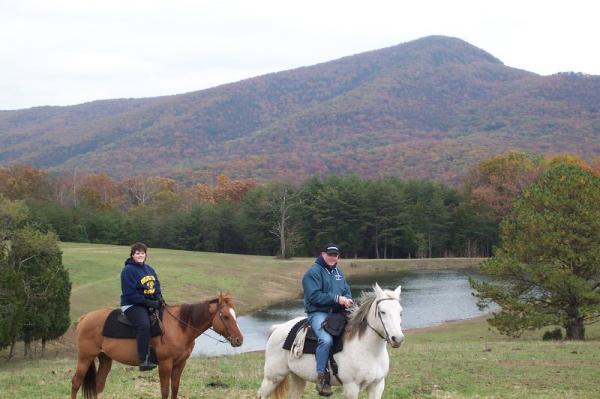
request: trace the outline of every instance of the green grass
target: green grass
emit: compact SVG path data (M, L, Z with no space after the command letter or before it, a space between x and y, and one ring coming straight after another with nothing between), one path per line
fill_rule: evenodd
M157 270L165 299L171 303L190 302L212 298L222 291L232 292L238 306L242 311L247 312L266 304L259 301L261 284L252 283L256 277L265 279L268 275L281 273L273 273L275 269L283 269L288 266L270 257L247 256L158 249L151 248L148 261ZM71 315L74 320L86 312L101 307L115 307L119 305L120 295L120 274L124 261L128 255L128 248L123 246L62 243L64 265L69 271L73 286L71 302ZM288 279L275 276L276 284L286 284ZM306 264L307 260L290 262L290 265Z
M520 339L509 339L490 331L482 318L419 330L408 331L406 344L397 349L389 349L391 356L391 368L386 383L385 398L596 398L599 389L598 372L600 365L600 328L588 330L589 340L582 342L539 342L540 333L532 333ZM240 355L215 358L194 358L189 361L183 376L179 395L183 398L253 398L260 384L265 356L261 353L248 353ZM0 398L38 398L43 391L45 398L62 398L67 396L75 363L73 359L54 359L50 360L18 361L0 365ZM139 373L136 368L115 364L108 380L104 398L160 398L158 372ZM308 384L303 398L317 398L313 384ZM207 385L216 381L227 387L213 388ZM340 388L334 388L335 397L341 397Z
M407 343L399 349L390 349L391 367L386 383L385 398L596 398L600 389L598 378L600 367L600 326L588 328L585 342L541 342L541 332L530 333L519 339L509 339L489 330L484 320L480 318L407 332ZM281 261L268 257L248 256L151 249L149 262L157 269L168 302L194 301L211 297L221 291L231 291L242 313L300 294L300 277L313 259ZM117 306L120 292L119 274L129 248L118 246L61 243L64 254L64 261L73 282L72 315L74 320L83 313L101 306ZM261 381L264 356L261 352L215 358L194 358L189 361L182 379L180 398L254 398ZM46 359L0 361L0 398L62 398L67 397L74 368L72 336L71 332L52 347ZM158 372L140 373L132 367L115 364L108 380L104 398L159 398ZM348 275L425 268L469 267L476 264L478 260L438 259L397 261L377 260L343 260L342 265ZM308 384L304 398L317 398L313 384ZM213 388L206 385L216 382L226 384L225 388ZM334 388L335 397L341 397L340 388Z

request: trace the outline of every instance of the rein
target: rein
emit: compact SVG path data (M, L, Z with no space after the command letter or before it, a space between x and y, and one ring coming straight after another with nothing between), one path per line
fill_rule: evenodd
M176 320L182 324L200 333L200 335L205 335L208 337L221 343L228 343L228 341L216 338L206 333L208 329L204 331L196 327L189 323L185 322L171 312L170 313L169 309L165 303L164 309L167 313ZM217 308L219 318L225 327L227 331L228 337L225 339L231 338L231 334L229 329L222 318L221 306ZM216 332L212 327L212 321L217 314L215 314L211 320L211 326L208 328Z
M380 302L387 300L397 300L393 298L384 298L376 301L375 306L375 315L377 319L377 315L378 316L383 327L385 333L385 337L377 330L366 320L367 324L367 326L371 328L380 338L389 343L389 335L388 331L379 311L379 306Z

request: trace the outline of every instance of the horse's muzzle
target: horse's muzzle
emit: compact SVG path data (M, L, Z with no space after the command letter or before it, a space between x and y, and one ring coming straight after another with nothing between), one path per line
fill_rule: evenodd
M394 348L397 348L401 346L405 339L404 335L400 335L402 336L391 336L389 337L389 341L390 345Z
M243 341L243 337L230 337L229 340L232 347L238 347L242 345Z

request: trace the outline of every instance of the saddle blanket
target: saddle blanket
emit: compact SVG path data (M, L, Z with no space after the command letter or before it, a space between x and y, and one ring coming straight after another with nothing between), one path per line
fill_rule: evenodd
M119 320L119 315L122 314L121 309L114 309L110 314L106 320L103 328L102 335L106 337L117 338L136 338L136 329L131 325L125 324ZM162 333L159 323L153 323L151 326L151 336L153 337L161 335Z
M308 319L304 318L295 324L291 329L283 345L283 349L287 350L291 350L293 344L297 334L301 329L306 327L308 329L304 343L303 350L303 354L316 354L317 338L312 329L308 323ZM343 351L343 334L338 337L334 337L332 351L333 354Z

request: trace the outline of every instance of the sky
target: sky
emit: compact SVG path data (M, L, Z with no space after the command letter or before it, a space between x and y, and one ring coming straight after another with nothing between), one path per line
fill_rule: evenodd
M0 0L0 111L48 105L72 105L101 99L150 97L190 92L269 73L312 65L350 55L400 44L429 35L442 35L460 38L488 52L509 66L545 75L568 71L600 75L600 54L598 50L600 3L587 0L501 0L421 0L417 1L343 0L296 1L276 0L210 0Z

